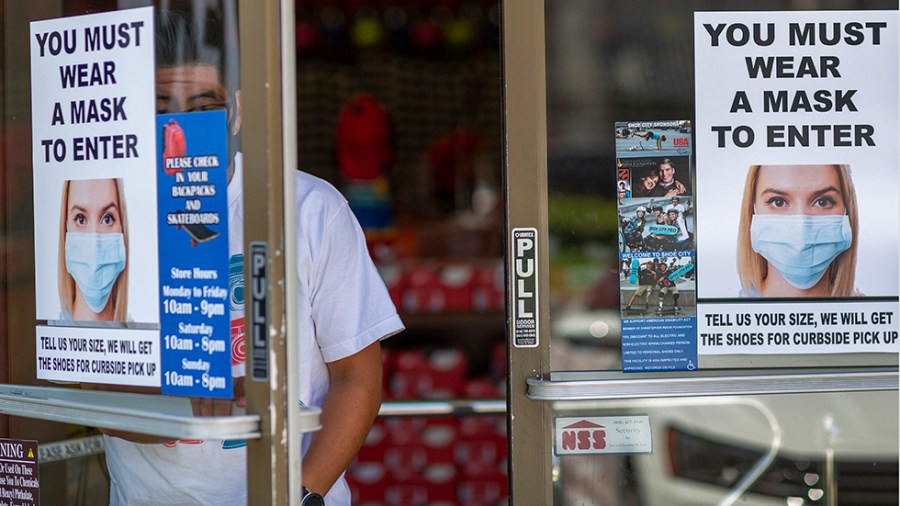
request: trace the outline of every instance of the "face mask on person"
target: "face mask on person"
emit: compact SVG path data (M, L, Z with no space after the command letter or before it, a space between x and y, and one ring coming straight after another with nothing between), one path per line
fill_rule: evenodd
M809 289L819 281L830 264L838 255L849 248L852 242L852 231L848 216L844 215L825 215L821 216L757 214L753 216L750 231L752 248L777 269L789 284L799 289Z
M65 249L66 268L80 290L88 306L95 313L100 313L107 304L113 285L125 266L126 254L123 233L67 233Z

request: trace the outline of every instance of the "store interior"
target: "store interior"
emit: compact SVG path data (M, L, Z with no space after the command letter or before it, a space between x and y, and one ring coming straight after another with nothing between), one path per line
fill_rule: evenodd
M507 364L504 267L503 88L502 64L500 0L296 0L295 7L297 142L299 169L329 181L343 193L363 227L371 255L407 328L383 343L383 396L386 408L428 402L505 401ZM746 8L745 2L648 0L639 4L609 1L561 0L545 2L547 159L551 364L554 371L621 371L620 265L615 172L615 122L691 118L694 111L693 46L689 29L694 11ZM508 503L506 415L474 415L470 412L454 416L390 415L380 416L347 475L357 505L503 505ZM0 183L2 247L0 251L0 302L9 321L0 332L0 383L34 384L34 318L34 283L31 150L13 148L31 143L30 92L28 77L8 74L3 91L4 137L0 152L5 165ZM71 0L56 2L0 2L0 15L5 27L20 22L1 39L3 68L28 69L28 29L19 18L44 19L149 5L216 14L228 0ZM595 459L572 460L556 468L555 482L569 494L567 504L638 503L632 460L622 457L599 466ZM104 504L109 484L101 449L78 458L46 460L40 469L44 504ZM0 415L0 434L40 436L42 443L97 436L97 429ZM885 8L881 0L855 1L766 0L752 3L759 10Z
M298 159L302 170L324 178L343 191L364 229L372 256L408 329L383 343L385 402L504 399L505 395L504 292L500 132L501 100L498 3L490 0L394 2L312 2L297 4ZM504 504L507 495L505 419L501 416L379 418L347 478L359 504Z
M500 17L498 0L426 0L396 1L319 0L296 2L297 153L300 169L330 182L345 195L364 230L370 252L407 329L383 342L384 405L416 401L492 400L503 406L506 373L501 156L501 90ZM348 474L356 504L505 504L507 495L505 415L498 413L478 416L381 416ZM49 462L40 466L48 503L96 504L105 503L108 479L102 454ZM34 289L29 191L6 195L5 271L12 288L3 296L14 297ZM147 1L109 0L73 0L54 5L34 5L19 13L14 3L3 2L0 13L10 24L18 15L42 19L145 6ZM27 80L5 90L6 147L16 138L27 144L30 130ZM38 428L42 442L96 437L97 429L2 417L4 433L23 434ZM22 171L5 170L7 181L30 189L30 150L7 150L7 160ZM16 36L27 36L27 27L23 33L8 32L3 52L7 65L28 65L28 44L13 44ZM158 1L156 7L221 14L223 1ZM34 383L33 364L4 371L4 382ZM5 336L26 334L24 321L21 331L10 325ZM10 344L10 354L30 346Z

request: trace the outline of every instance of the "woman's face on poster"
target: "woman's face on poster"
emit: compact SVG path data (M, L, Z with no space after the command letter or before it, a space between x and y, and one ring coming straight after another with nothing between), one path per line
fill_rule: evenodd
M768 165L759 167L754 203L754 214L842 215L846 213L844 198L841 192L837 168L832 165L800 165L784 166Z
M67 232L74 233L122 233L123 231L120 215L120 204L118 198L117 187L114 179L102 179L98 180L74 180L70 182L68 200L66 227Z

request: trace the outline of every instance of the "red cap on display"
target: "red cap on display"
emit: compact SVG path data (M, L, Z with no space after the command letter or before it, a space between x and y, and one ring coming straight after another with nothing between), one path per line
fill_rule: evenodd
M393 155L389 118L384 109L375 98L367 94L357 94L349 99L342 108L337 122L336 141L337 161L342 175L349 180L372 180L384 174L390 165Z
M428 153L430 166L433 172L435 188L440 192L451 192L456 189L458 177L471 178L475 161L482 146L481 136L476 132L465 129L459 129L434 140L429 147Z

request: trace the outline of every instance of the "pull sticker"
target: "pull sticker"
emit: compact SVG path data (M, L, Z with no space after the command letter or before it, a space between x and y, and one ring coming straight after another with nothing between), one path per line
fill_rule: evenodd
M514 346L520 348L538 347L538 324L537 259L537 230L533 228L518 228L512 230L513 264L512 269L513 291L513 302L512 306L514 325Z

